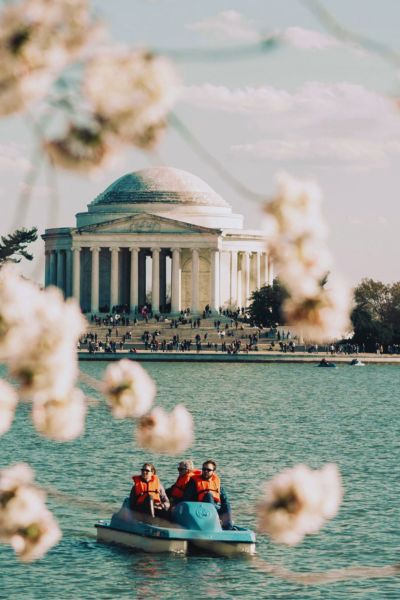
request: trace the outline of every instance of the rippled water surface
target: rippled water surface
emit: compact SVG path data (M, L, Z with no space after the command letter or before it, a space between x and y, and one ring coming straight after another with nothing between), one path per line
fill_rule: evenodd
M267 365L151 364L145 367L158 383L158 403L169 409L179 402L187 406L195 417L197 441L189 455L199 464L205 458L214 457L219 464L219 471L233 504L236 522L252 527L255 519L247 508L259 497L261 482L283 468L301 462L317 467L327 462L337 462L344 477L345 497L339 515L316 536L311 537L296 548L282 548L259 536L257 548L261 558L297 571L325 570L348 565L384 565L399 562L400 534L399 408L400 368L392 366L340 367L336 369L319 369L311 365ZM206 556L181 557L136 553L95 543L94 521L110 516L92 508L86 509L52 500L50 504L63 529L63 540L44 559L28 566L21 565L8 547L0 546L0 598L25 599L121 599L232 598L367 599L400 598L400 580L388 578L303 587L270 577L258 571L251 560L231 560ZM130 477L149 456L134 447L131 422L112 420L101 400L90 407L85 436L72 443L56 444L37 437L27 419L29 407L21 404L12 429L0 439L0 467L18 461L29 461L35 468L39 482L85 499L95 499L117 507L130 488ZM152 455L164 485L171 484L176 475L176 460ZM105 363L80 363L84 372L100 378ZM99 397L92 389L85 389L93 397Z

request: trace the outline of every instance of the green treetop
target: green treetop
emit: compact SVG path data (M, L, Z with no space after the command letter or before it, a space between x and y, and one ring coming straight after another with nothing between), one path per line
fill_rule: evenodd
M33 255L28 250L28 245L37 240L37 228L35 227L29 229L23 228L15 230L14 232L6 236L2 236L0 239L0 265L7 261L18 263L24 258L28 260L33 260Z

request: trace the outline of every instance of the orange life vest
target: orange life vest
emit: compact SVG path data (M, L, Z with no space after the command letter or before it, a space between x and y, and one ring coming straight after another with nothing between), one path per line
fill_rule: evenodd
M137 475L132 477L134 483L136 502L138 504L142 504L145 500L148 495L153 499L154 503L160 503L160 496L159 492L161 484L157 475L154 474L149 482L146 482L142 480L141 476Z
M203 479L201 475L196 475L192 478L195 484L197 495L197 501L202 502L207 492L211 492L212 495L215 502L220 503L220 480L217 474L214 472L209 480Z
M202 474L200 470L191 470L179 476L175 483L172 487L171 492L171 496L174 501L180 501L183 497L185 488L193 476Z

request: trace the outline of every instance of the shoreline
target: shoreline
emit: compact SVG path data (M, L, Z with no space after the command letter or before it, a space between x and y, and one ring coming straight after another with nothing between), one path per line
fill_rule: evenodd
M78 351L78 361L117 361L126 358L140 362L186 362L209 363L262 363L318 364L323 357L329 362L348 365L352 359L357 358L367 364L387 364L400 365L400 355L384 355L368 354L334 355L324 352L310 354L302 352L289 353L279 352L254 352L234 354L230 354L219 352L209 352L203 351L199 353L195 351L177 352L163 352L139 351L135 353L118 350L115 354L100 352L92 354L87 351Z

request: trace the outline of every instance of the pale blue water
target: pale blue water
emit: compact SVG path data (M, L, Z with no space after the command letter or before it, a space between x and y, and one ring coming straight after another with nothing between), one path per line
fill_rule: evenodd
M181 401L193 412L198 440L189 454L199 464L205 458L214 457L220 465L219 471L232 502L237 523L254 526L254 518L245 509L259 496L259 483L283 468L301 462L317 467L327 462L338 462L344 479L345 497L339 515L317 535L309 538L296 548L282 548L258 536L258 554L266 560L300 571L329 569L349 565L382 565L400 562L399 409L400 369L394 366L340 367L336 369L320 369L310 365L245 365L150 364L145 366L158 383L158 403L168 409ZM250 560L233 560L204 556L180 557L135 553L95 543L94 521L110 515L52 501L50 505L60 522L64 533L61 543L39 562L26 566L19 564L9 548L0 545L0 598L25 599L151 599L204 598L367 599L400 598L400 578L344 582L320 586L303 587L275 579L258 571ZM38 481L84 498L110 502L116 509L130 488L130 478L144 460L151 459L157 464L161 480L168 486L176 477L176 460L147 454L135 448L132 438L132 422L111 420L104 403L90 407L85 436L70 444L56 444L37 437L27 419L29 407L21 404L13 429L0 439L0 467L18 461L29 461L36 469ZM100 376L105 365L101 363L81 363L81 368L93 376Z

